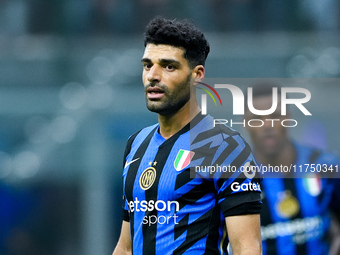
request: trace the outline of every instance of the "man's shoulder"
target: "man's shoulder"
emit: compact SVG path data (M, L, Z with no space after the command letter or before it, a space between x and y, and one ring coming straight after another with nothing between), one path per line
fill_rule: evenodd
M202 140L207 138L214 137L224 140L229 137L231 137L244 140L241 134L237 131L233 129L229 126L221 122L219 122L209 115L208 115L203 118L202 118L201 122L192 129L191 128L192 135L196 136L198 140Z
M141 129L129 136L128 141L135 138L139 135L140 136L146 136L152 132L158 125L158 123L155 124L150 126L145 127Z
M128 140L127 141L127 147L131 147L132 143L136 141L139 142L137 141L141 142L147 138L150 133L158 127L158 124L154 124L154 125L149 126L141 129L129 136Z
M233 129L227 125L222 123L217 124L211 116L208 115L201 121L200 126L196 126L192 133L190 135L191 144L191 148L198 150L210 151L212 154L214 150L215 151L219 152L223 150L229 151L229 154L242 153L246 149L247 151L251 151L250 147L248 143L239 132Z
M339 163L340 161L339 156L335 153L328 150L322 148L318 148L314 146L304 145L305 144L294 143L294 145L297 151L297 154L302 156L304 155L308 157L309 164L310 163L321 163L319 162L326 163Z
M219 124L215 124L214 130L215 128L217 133L218 132L231 136L238 136L242 137L242 136L239 131L237 131L232 128L226 124L222 123L217 123Z

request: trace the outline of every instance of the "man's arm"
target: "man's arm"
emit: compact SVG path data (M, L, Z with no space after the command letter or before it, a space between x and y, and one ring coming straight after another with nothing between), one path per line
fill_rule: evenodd
M126 221L123 220L120 237L116 246L114 250L112 255L131 255L132 253L132 246L130 234L130 223Z
M330 251L329 255L340 255L340 226L339 221L337 218L339 218L339 216L337 217L336 216L332 214L330 228L330 232L332 240L331 242Z
M262 246L260 226L260 218L259 214L252 214L248 215L230 216L226 217L226 223L228 235L231 247L233 251L233 255L262 255Z

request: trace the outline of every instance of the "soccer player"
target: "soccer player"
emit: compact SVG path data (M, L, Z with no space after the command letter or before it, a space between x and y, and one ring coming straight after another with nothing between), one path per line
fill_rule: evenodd
M213 127L213 118L209 115L202 115L195 96L195 83L203 80L205 73L204 65L210 48L205 36L192 24L186 21L172 20L157 17L148 24L145 33L145 50L142 58L143 72L142 76L145 90L146 104L149 110L158 114L158 124L144 128L130 137L127 143L124 159L123 180L123 220L120 237L113 254L143 254L147 255L162 254L231 254L226 250L231 247L234 255L261 255L260 218L259 214L262 206L260 187L257 178L248 178L245 174L238 171L233 175L221 171L199 170L206 166L222 167L233 166L235 170L255 163L249 146L239 133L223 125ZM198 171L194 169L201 166Z
M322 178L322 174L314 174L306 178L292 178L295 176L284 173L268 178L264 174L261 184L263 200L263 210L261 216L261 228L263 244L263 255L329 255L330 226L331 222L330 214L331 209L335 215L340 215L339 179ZM284 119L289 119L289 116L281 116L280 90L279 86L278 107L270 116L258 116L253 114L248 110L245 116L247 122L251 119L262 119L265 124L261 127L247 127L251 138L255 157L259 166L285 166L296 165L298 171L302 167L302 172L306 171L307 164L313 164L335 170L339 164L339 160L333 155L314 148L303 146L289 138L288 129L279 123ZM253 105L255 109L260 110L271 109L274 84L264 83L253 87ZM339 254L340 250L334 246L331 254ZM333 238L333 244L338 244L340 236ZM276 119L275 124L265 119Z

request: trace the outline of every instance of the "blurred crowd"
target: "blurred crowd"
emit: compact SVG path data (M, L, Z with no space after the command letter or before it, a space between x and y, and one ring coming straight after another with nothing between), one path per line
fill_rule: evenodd
M124 143L128 136L139 128L152 123L146 110L141 114L144 102L138 96L140 91L127 91L141 85L139 69L142 41L130 45L136 35L142 34L145 24L156 15L189 19L207 33L223 35L232 32L248 33L251 40L265 32L299 33L338 32L340 27L340 2L336 0L170 0L0 0L0 65L2 69L0 80L0 255L87 254L106 254L112 250L118 237L121 190L120 175ZM259 38L257 47L252 40L246 42L262 50L258 55L248 56L245 48L238 48L232 58L224 59L224 55L213 58L209 72L216 76L260 73L257 69L266 70L274 75L283 73L291 77L320 75L338 77L340 72L340 52L337 45L326 45L324 50L306 48L302 53L290 52L275 57L266 55ZM107 43L94 45L79 38L107 38ZM111 39L120 39L127 44L116 46ZM46 39L40 35L54 35ZM238 38L233 45L244 39ZM76 56L79 63L71 59ZM79 37L75 42L70 38Z
M261 32L266 31L291 31L338 30L340 21L339 16L340 9L339 2L335 0L293 0L283 1L257 0L189 0L185 1L177 0L89 0L85 1L77 0L53 0L49 1L39 0L26 1L22 0L1 0L0 5L0 33L18 34L23 33L41 34L46 33L70 35L109 34L125 34L140 33L147 22L155 15L162 15L168 17L188 18L194 20L197 25L203 29L214 32L243 31Z

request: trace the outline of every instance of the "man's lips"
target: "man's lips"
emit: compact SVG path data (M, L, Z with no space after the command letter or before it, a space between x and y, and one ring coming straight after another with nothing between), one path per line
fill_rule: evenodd
M150 99L157 99L161 98L164 94L164 91L158 87L149 87L147 90L147 98Z

